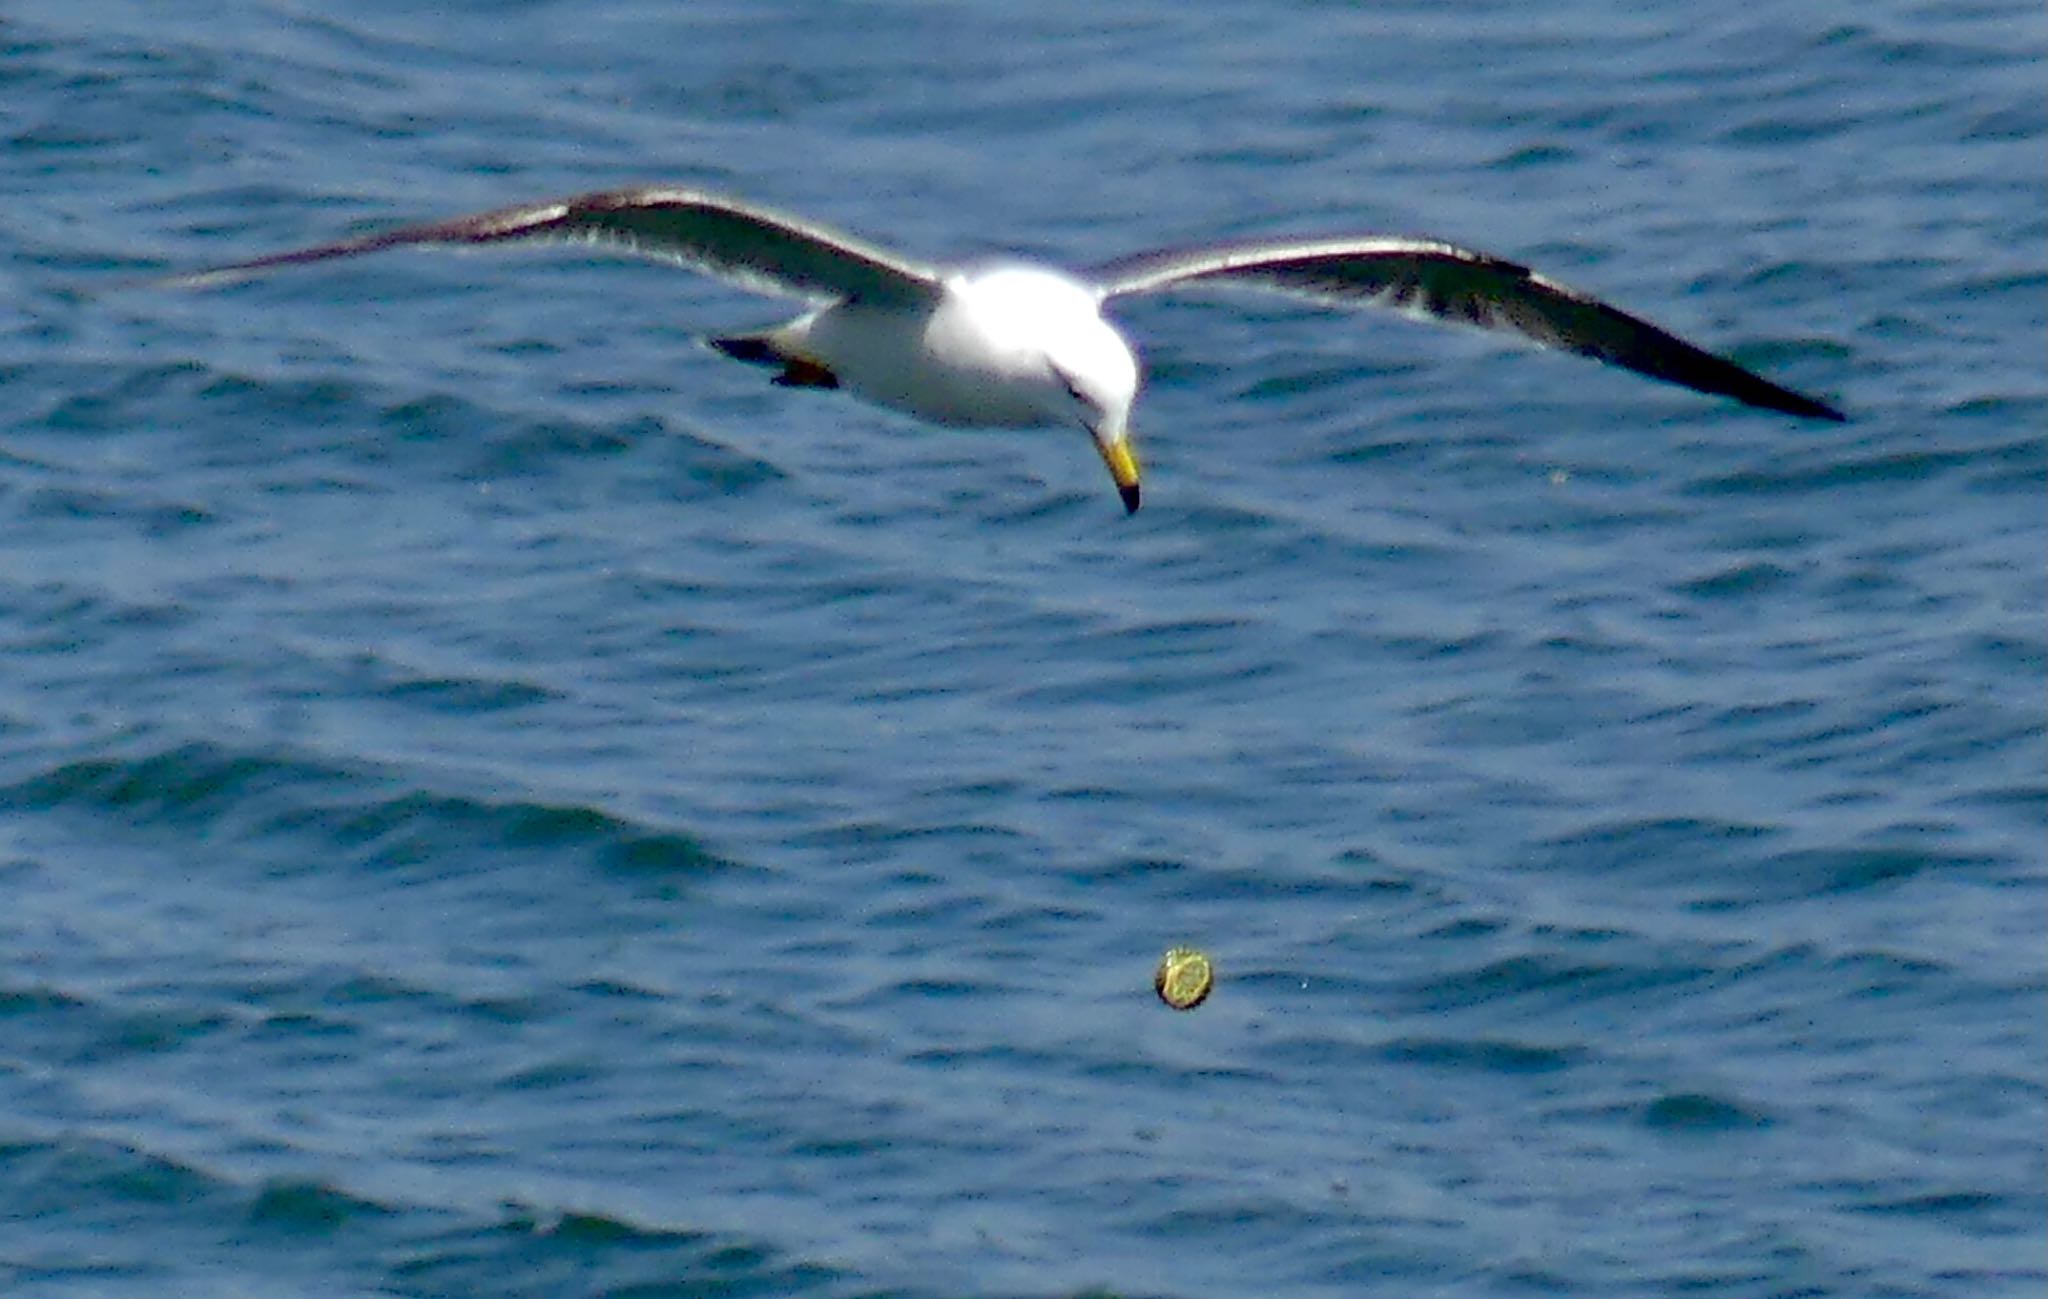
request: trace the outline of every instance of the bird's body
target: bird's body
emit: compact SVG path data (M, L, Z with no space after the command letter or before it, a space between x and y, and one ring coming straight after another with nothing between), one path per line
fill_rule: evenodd
M778 382L789 386L842 388L873 403L942 425L1000 427L1080 425L1089 432L1129 511L1139 508L1138 473L1128 425L1141 377L1135 352L1102 309L1120 297L1204 286L1264 289L1337 305L1389 307L1441 321L1506 331L1694 389L1802 417L1841 420L1833 407L1770 382L1642 320L1507 261L1432 240L1379 236L1252 242L1138 254L1080 275L1016 262L937 269L803 221L728 198L680 188L642 188L505 209L264 257L180 278L187 284L236 278L264 270L409 245L477 245L539 239L611 244L706 271L761 291L810 300L813 309L775 330L711 340L727 356L779 368Z
M1047 268L1006 264L951 274L927 314L872 307L856 299L832 304L759 337L782 359L815 364L836 377L836 384L867 400L934 423L960 427L1035 427L1064 422L1074 413L1076 399L1065 376L1099 376L1103 404L1138 384L1137 363L1128 343L1101 315L1099 299L1082 282Z

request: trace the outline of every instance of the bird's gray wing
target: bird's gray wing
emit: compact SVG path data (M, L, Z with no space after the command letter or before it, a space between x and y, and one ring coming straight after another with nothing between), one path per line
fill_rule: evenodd
M173 282L194 285L233 280L268 270L401 247L427 245L488 245L521 241L577 242L606 245L706 272L759 292L822 301L857 298L868 302L913 304L932 301L942 290L938 271L867 243L761 207L686 188L644 187L593 193L388 230L330 244L279 253L176 277Z
M1257 242L1140 253L1094 268L1089 274L1104 299L1201 286L1237 286L1268 290L1345 307L1379 306L1432 320L1516 333L1539 344L1588 356L1667 382L1789 414L1838 421L1846 417L1827 404L1782 387L1645 321L1512 262L1436 241L1388 236Z

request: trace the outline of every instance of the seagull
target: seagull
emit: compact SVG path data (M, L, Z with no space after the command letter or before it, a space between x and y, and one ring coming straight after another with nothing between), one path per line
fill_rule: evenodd
M1811 419L1842 421L1840 410L1776 384L1624 311L1509 260L1433 239L1375 235L1249 240L1137 253L1076 274L1013 259L954 266L930 265L798 217L687 186L650 186L608 190L401 227L172 277L183 286L229 282L270 270L405 247L561 242L601 245L702 271L757 292L805 301L809 311L776 329L706 340L726 357L777 369L773 382L787 387L836 389L939 425L977 427L1081 427L1088 432L1129 513L1140 506L1140 469L1129 426L1141 371L1132 346L1103 310L1123 299L1148 294L1222 288L1264 290L1337 307L1385 307L1419 318L1504 332L1752 406Z

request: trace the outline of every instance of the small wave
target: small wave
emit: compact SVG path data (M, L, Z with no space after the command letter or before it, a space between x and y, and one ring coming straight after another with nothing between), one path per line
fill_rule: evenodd
M394 779L324 765L275 751L243 752L212 743L195 743L137 756L81 758L0 786L0 806L42 811L69 809L116 813L127 823L147 822L225 828L251 834L322 834L321 861L331 860L337 849L377 861L413 861L443 849L495 848L584 854L606 868L692 875L736 864L684 831L650 827L593 806L399 789Z
M250 1222L271 1230L282 1230L294 1233L331 1231L350 1221L367 1217L380 1218L391 1216L395 1211L388 1206L347 1192L329 1184L317 1181L283 1179L265 1182L253 1198L246 1215Z
M1873 1198L1850 1205L1851 1211L1880 1216L1935 1217L1956 1219L1963 1223L1992 1217L2002 1210L2015 1210L2019 1208L2010 1197L1990 1192L1959 1190Z
M1658 961L1637 963L1575 959L1562 952L1541 952L1494 959L1478 966L1440 976L1411 988L1411 994L1425 1010L1437 1012L1539 995L1552 1000L1565 999L1577 1003L1700 982L1714 973L1707 966L1675 960L1668 952Z
M554 1278L574 1293L616 1295L693 1292L714 1293L789 1294L828 1289L843 1277L829 1266L792 1259L778 1249L743 1238L688 1227L637 1221L615 1213L508 1205L505 1216L495 1223L444 1233L416 1243L392 1274L404 1287L458 1290L490 1289L507 1277Z
M1594 874L1639 870L1644 863L1680 859L1697 865L1729 861L1752 854L1755 845L1776 836L1778 832L1762 825L1700 817L1648 817L1601 822L1546 841L1539 864Z
M37 810L81 807L169 821L208 817L272 789L309 782L331 783L333 775L268 755L236 753L205 743L139 756L78 759L0 786L0 806Z
M1701 1092L1674 1092L1659 1097L1641 1108L1640 1119L1644 1126L1666 1131L1725 1132L1769 1126L1771 1119L1764 1112L1740 1102Z
M1690 496L1788 495L1827 491L1863 485L1920 482L1975 462L1977 451L1952 451L1900 451L1841 457L1822 464L1780 469L1752 469L1696 480L1683 490Z
M1928 873L1957 871L1976 872L1997 864L1997 859L1989 855L1943 851L1925 847L1899 846L1802 849L1769 856L1760 864L1759 875L1777 883L1769 899L1834 895L1884 887Z
M160 1155L118 1141L70 1135L55 1138L16 1140L0 1146L0 1169L6 1170L8 1215L17 1220L71 1212L81 1203L104 1205L116 1220L130 1215L114 1206L213 1206L233 1196L233 1182L190 1163Z
M207 381L208 367L194 360L117 370L102 366L78 367L75 371L54 376L64 395L44 412L37 426L48 431L70 434L130 431L133 411L136 407L170 395L194 393Z
M1543 1045L1497 1039L1399 1038L1381 1048L1386 1058L1398 1062L1461 1071L1523 1075L1557 1072L1569 1069L1583 1060L1587 1052L1578 1047Z
M1676 588L1679 593L1702 599L1736 599L1769 594L1782 588L1796 580L1797 574L1785 566L1768 561L1760 560L1741 562L1680 583Z

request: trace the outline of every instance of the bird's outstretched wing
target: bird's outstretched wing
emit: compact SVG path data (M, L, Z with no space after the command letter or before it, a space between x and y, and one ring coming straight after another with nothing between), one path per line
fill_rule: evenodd
M1253 242L1141 253L1099 266L1088 273L1105 299L1201 286L1261 288L1343 307L1381 306L1432 320L1516 333L1537 343L1599 359L1663 381L1797 416L1839 421L1846 417L1828 404L1780 386L1645 321L1516 263L1436 241L1386 236Z
M504 208L437 222L405 226L344 241L279 253L174 277L173 283L195 286L235 280L268 270L408 246L435 245L475 246L522 241L580 242L605 245L700 270L759 292L822 301L854 299L886 304L930 302L942 291L938 271L865 242L771 210L683 187L643 187L591 193L564 199Z

